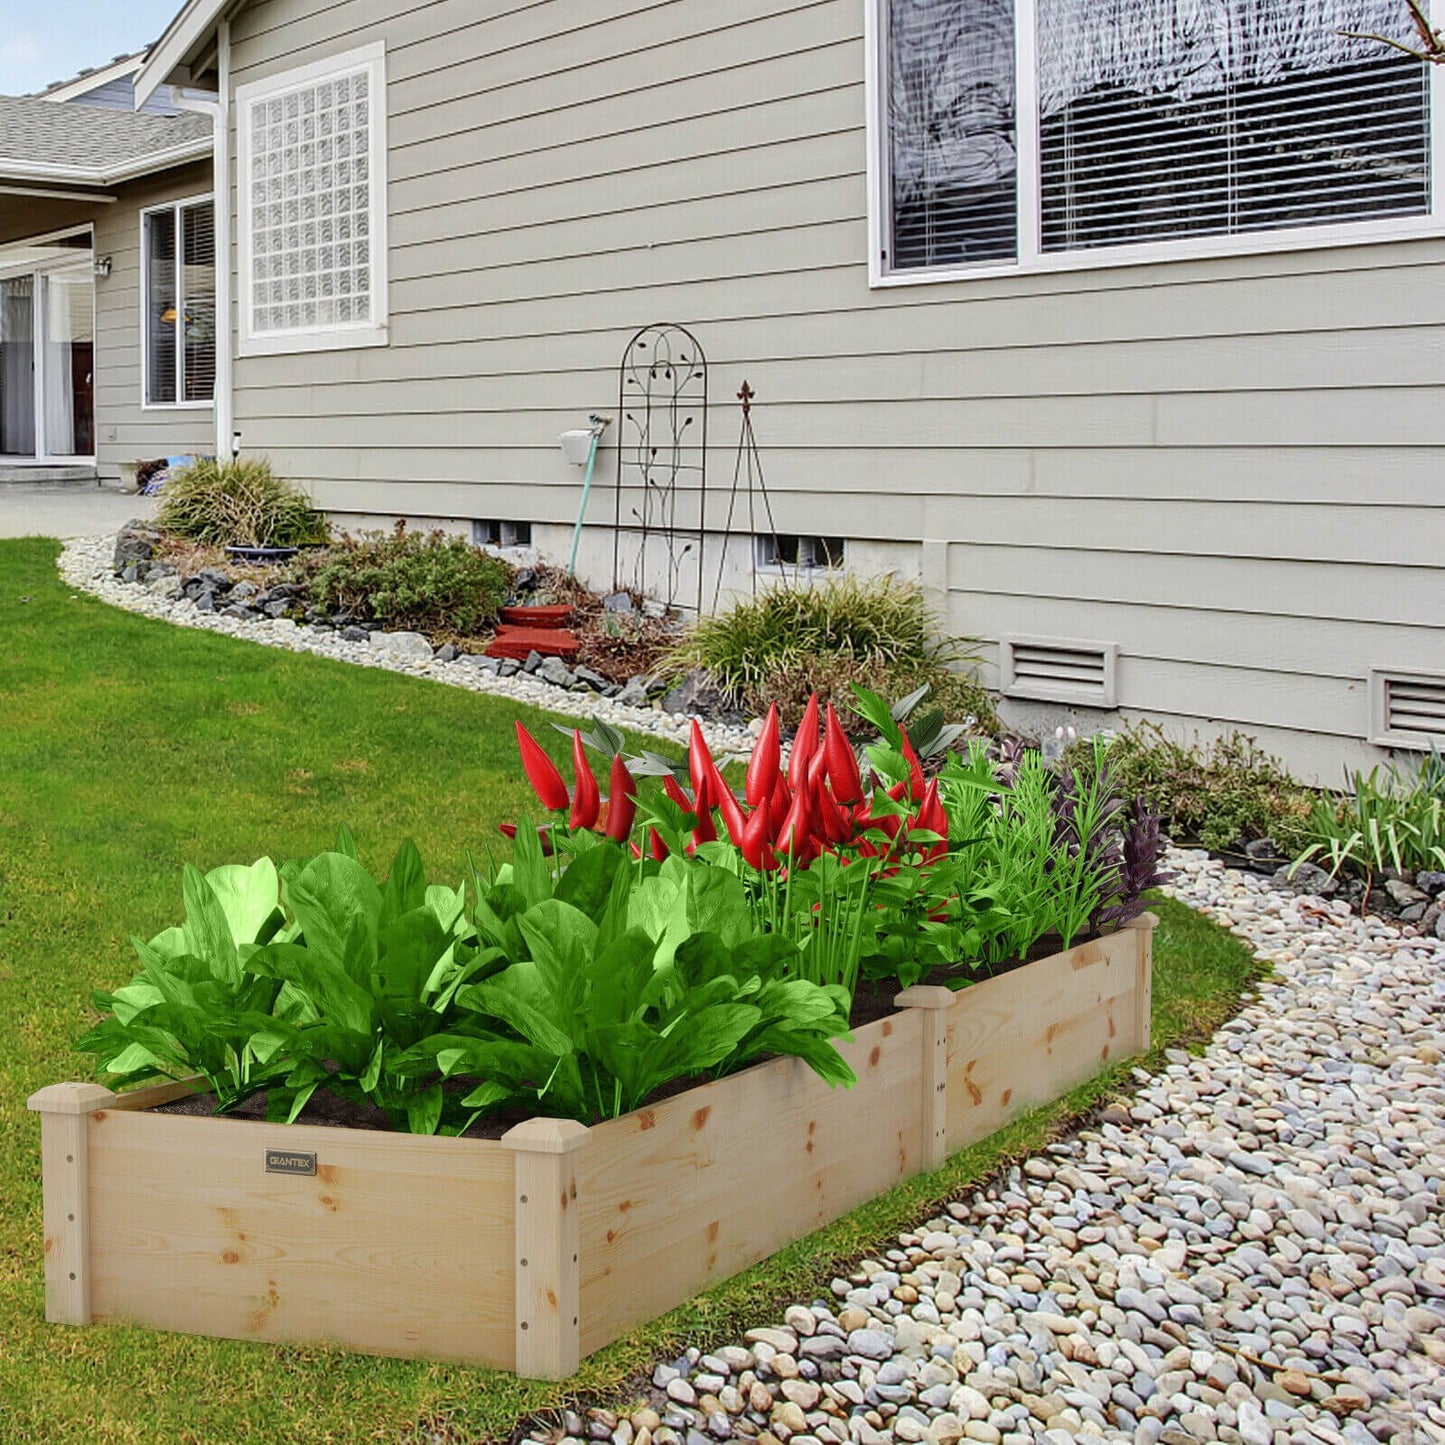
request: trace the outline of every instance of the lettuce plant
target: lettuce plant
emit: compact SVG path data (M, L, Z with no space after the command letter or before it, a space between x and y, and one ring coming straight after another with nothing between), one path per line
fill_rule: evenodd
M456 1001L475 1023L468 1036L432 1038L426 1045L444 1076L477 1081L461 1101L464 1108L523 1107L591 1122L633 1110L669 1081L701 1074L726 1074L767 1053L797 1056L832 1084L851 1084L855 1077L829 1040L846 1035L850 995L796 976L797 946L757 928L742 881L727 871L681 855L637 867L613 841L585 844L555 879L543 857L534 828L518 828L516 859L478 892L477 936L510 954L513 961L485 981L460 988Z

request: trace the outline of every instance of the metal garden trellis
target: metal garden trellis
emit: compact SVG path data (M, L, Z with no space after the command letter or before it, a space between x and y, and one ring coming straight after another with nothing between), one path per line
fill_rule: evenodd
M654 323L636 332L625 347L619 368L619 434L615 498L613 586L619 589L629 584L645 596L648 592L649 549L655 537L663 549L666 575L658 597L670 606L677 605L683 561L694 552L697 577L696 608L701 614L704 598L704 563L707 487L708 383L706 353L688 328L672 323ZM631 579L623 577L622 544L624 528L635 528L640 537ZM695 518L685 500L696 496Z

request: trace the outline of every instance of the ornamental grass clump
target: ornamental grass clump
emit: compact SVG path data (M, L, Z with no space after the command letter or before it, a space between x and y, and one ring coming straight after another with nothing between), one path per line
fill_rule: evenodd
M233 459L222 462L214 458L200 458L168 480L157 520L158 527L172 536L211 546L266 547L288 548L323 543L330 539L327 520L294 485L276 477L265 459Z
M919 586L886 576L864 580L846 576L807 586L776 586L699 622L668 658L666 667L675 673L699 667L740 706L759 714L776 701L786 723L799 717L813 693L845 710L847 725L855 686L888 695L909 693L926 683L952 719L971 717L977 730L990 731L997 722L986 690L952 668L970 656L967 642L941 637Z
M1295 861L1295 866L1312 861L1326 865L1333 876L1347 869L1364 877L1368 888L1375 876L1390 868L1399 873L1445 869L1445 760L1434 750L1418 769L1407 769L1397 764L1347 775L1348 789L1343 795L1327 794L1317 797L1306 828L1310 841Z

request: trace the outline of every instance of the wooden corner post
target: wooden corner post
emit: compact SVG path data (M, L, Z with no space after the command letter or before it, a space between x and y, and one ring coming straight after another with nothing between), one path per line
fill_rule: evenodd
M28 1109L41 1115L46 1319L52 1323L87 1324L91 1322L90 1239L90 1197L88 1159L89 1115L112 1104L115 1094L100 1085L84 1083L64 1083L43 1088L27 1100Z
M1147 1054L1152 1046L1152 943L1154 931L1159 922L1158 916L1146 911L1123 926L1133 931L1137 940L1136 1021L1135 1053Z
M915 985L899 993L894 1000L895 1006L919 1010L922 1015L923 1050L922 1069L922 1166L925 1171L937 1169L945 1162L948 1150L947 1085L947 1011L959 997L954 991L942 986Z
M515 1155L514 1232L516 1373L529 1378L563 1380L575 1372L580 1362L580 1236L575 1156L591 1134L585 1125L569 1120L537 1118L515 1126L501 1138Z

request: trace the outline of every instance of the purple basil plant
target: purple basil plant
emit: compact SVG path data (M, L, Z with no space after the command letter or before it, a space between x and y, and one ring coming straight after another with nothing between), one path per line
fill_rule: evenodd
M1104 900L1093 916L1091 926L1096 931L1108 926L1119 927L1138 917L1144 910L1143 893L1149 889L1170 882L1176 875L1159 867L1163 849L1159 815L1140 794L1134 799L1114 847L1116 851L1115 873L1111 884L1106 887Z

